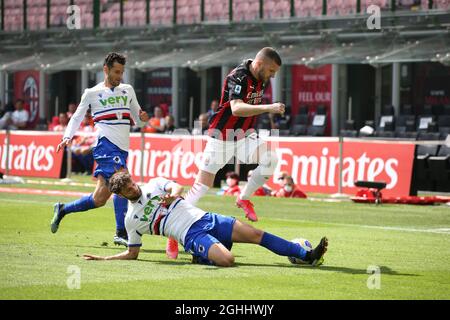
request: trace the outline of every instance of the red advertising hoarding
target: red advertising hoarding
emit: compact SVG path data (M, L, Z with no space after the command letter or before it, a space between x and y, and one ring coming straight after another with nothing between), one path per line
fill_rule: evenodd
M356 139L350 139L343 144L342 171L342 193L355 194L357 190L353 183L358 180L379 181L387 182L387 187L382 193L387 196L409 196L415 145L411 142L383 141L364 141ZM145 182L154 177L161 176L174 180L183 185L193 185L206 143L206 136L201 136L146 134L142 148L141 133L132 133L130 139L130 147L128 161L129 170L135 180ZM340 163L338 138L269 138L270 143L275 148L279 161L273 178L267 182L272 188L277 188L276 178L281 171L287 171L303 192L330 193L337 193L340 179L339 163ZM12 131L10 136L9 161L10 174L20 176L47 177L58 178L61 171L63 152L56 154L56 147L61 138L61 134L40 132ZM0 131L0 170L5 171L6 157L5 131Z
M142 181L147 182L150 178L161 176L172 179L183 185L193 185L198 170L197 165L199 164L206 141L204 137L151 134L145 134L144 150L143 155L141 151L141 134L131 134L129 155L127 165L130 172L136 181L140 181L141 171L143 177ZM141 162L144 167L141 168Z
M16 176L59 178L63 159L63 152L56 153L56 146L61 142L62 134L42 132L11 131L9 141L9 174ZM6 135L4 131L0 135L0 169L4 172L6 169L7 149L6 144Z
M411 182L414 151L415 145L411 143L405 143L382 141L361 141L353 140L344 143L343 153L342 192L355 195L357 189L354 185L355 180L383 181L387 183L387 187L383 194L392 196L409 195ZM303 192L331 193L337 193L339 182L339 143L337 138L277 138L270 140L274 147L280 160L273 178L269 180L269 185L277 189L275 178L282 171L288 171ZM144 152L143 157L140 151L141 145L140 134L132 135L128 165L129 169L136 180L140 179L140 164L143 160L143 181L156 176L162 176L175 180L182 185L193 185L198 170L197 166L201 159L204 146L207 140L203 137L155 135L147 135L145 139Z
M415 144L407 143L380 141L358 141L354 140L343 143L342 180L342 193L355 194L357 189L353 183L358 180L379 181L387 182L387 186L383 194L391 196L402 196L409 195L410 190ZM284 139L274 140L277 144L276 150L280 161L274 177L277 177L279 172L286 171L291 174L294 180L302 191L306 192L329 193L337 193L339 184L339 143L337 138L298 139ZM276 187L274 178L268 182L272 187Z

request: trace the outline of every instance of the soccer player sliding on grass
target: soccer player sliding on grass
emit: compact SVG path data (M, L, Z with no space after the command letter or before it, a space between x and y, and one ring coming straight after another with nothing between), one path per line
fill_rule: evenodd
M314 266L322 264L324 255L327 250L328 242L327 238L322 238L318 246L311 251L307 251L299 245L258 229L250 225L237 220L233 217L224 216L216 213L206 212L192 205L181 197L184 188L176 183L164 178L154 178L142 188L132 181L131 176L126 171L117 171L109 180L110 191L129 200L128 211L125 218L125 225L128 235L128 250L116 255L104 257L87 254L82 256L87 260L94 260L137 259L142 243L141 238L143 234L160 235L173 238L183 245L186 251L193 255L193 263L207 264L228 267L234 265L234 257L230 251L233 243L251 243L260 245L279 255L298 258Z

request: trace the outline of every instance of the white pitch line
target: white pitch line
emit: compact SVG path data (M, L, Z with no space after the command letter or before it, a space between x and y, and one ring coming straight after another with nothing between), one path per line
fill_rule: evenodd
M350 227L367 228L384 230L391 231L414 232L430 233L439 234L446 234L450 235L450 228L435 228L423 229L407 227L402 227L380 226L367 225L353 224L340 223L330 222L326 222L310 220L294 220L298 222L311 223L316 223L326 225L330 225L346 227ZM287 219L275 219L273 220L292 221Z
M356 226L362 228L367 228L385 230L399 231L412 232L432 233L441 234L446 234L450 235L450 228L442 228L420 229L416 228L400 227L395 227L379 226L363 225L345 224L335 223L331 223L329 224L340 225L350 227Z
M332 225L346 227L353 227L364 228L377 229L389 231L415 232L427 233L442 234L450 235L450 228L440 228L422 229L406 227L400 227L378 226L353 224L326 222L307 220L296 220L296 221L308 223L317 223L327 225ZM53 204L56 202L47 202L30 200L8 199L0 199L4 202L24 203L37 204ZM276 220L280 220L287 221L287 219L273 219ZM108 205L107 205L104 207L113 207Z
M44 201L28 200L10 199L1 199L2 202L11 202L16 203L41 204L48 204L52 205L56 203L58 201ZM106 208L113 207L113 204L109 205L108 202L107 203L104 207Z

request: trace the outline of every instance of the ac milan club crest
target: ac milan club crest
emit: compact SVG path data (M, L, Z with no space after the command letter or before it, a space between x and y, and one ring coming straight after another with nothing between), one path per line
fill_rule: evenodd
M35 121L38 116L39 106L39 97L38 86L36 81L33 76L28 76L25 81L24 83L23 90L23 96L24 100L29 102L30 110L29 109L30 115L29 123L33 123Z

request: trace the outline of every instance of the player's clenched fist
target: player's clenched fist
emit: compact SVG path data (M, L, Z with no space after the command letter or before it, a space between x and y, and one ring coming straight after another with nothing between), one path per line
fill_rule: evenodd
M272 104L270 109L269 112L269 113L280 114L284 114L285 110L285 105L282 103L277 102Z

